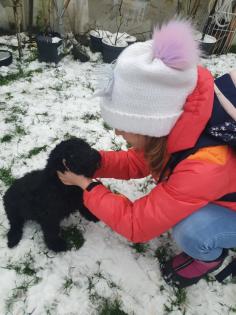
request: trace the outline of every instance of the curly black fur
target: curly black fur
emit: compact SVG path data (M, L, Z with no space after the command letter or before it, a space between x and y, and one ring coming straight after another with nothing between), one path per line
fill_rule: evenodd
M65 168L62 160L66 160L66 166L73 172L77 174L82 174L88 177L92 177L98 167L99 167L101 158L99 152L89 146L84 140L77 138L73 138L69 140L63 141L54 148L50 154L45 169L32 171L21 178L16 180L6 192L3 198L5 209L10 225L10 229L7 235L8 239L8 247L12 248L18 244L22 237L24 223L28 220L32 220L36 221L41 225L46 243L48 248L56 252L63 251L67 249L66 243L60 235L60 224L61 220L73 212L79 210L82 216L91 221L99 221L83 204L82 196L84 191L76 186L66 186L59 180L56 171L58 170L64 172Z

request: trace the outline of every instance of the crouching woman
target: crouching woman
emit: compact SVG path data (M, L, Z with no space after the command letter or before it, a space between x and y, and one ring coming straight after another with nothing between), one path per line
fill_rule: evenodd
M57 174L65 185L76 185L84 189L84 204L94 215L103 221L115 231L133 242L147 242L172 228L173 237L183 252L169 260L163 268L163 273L166 280L182 288L198 282L201 278L221 265L229 248L236 247L236 202L219 199L236 191L236 155L232 149L221 141L208 145L197 146L201 135L210 119L213 111L214 91L214 81L208 70L198 66L199 52L193 37L193 31L189 22L179 21L171 21L160 29L154 31L153 40L134 44L126 48L119 57L114 68L113 78L109 85L101 94L101 113L105 121L115 129L115 134L123 137L133 147L127 151L100 151L102 159L101 168L96 172L95 177L121 179L126 180L145 177L151 174L158 182L149 194L133 202L123 196L113 193L99 182L95 182L90 178L76 175L69 171ZM173 158L191 148L195 149L175 162Z

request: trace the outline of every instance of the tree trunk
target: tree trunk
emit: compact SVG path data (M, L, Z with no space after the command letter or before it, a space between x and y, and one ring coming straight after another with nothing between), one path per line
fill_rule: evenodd
M17 38L18 46L19 59L21 60L23 55L22 50L22 46L20 33L21 23L21 15L20 11L21 7L21 0L12 0L13 5L13 9L14 17L16 28L16 34Z

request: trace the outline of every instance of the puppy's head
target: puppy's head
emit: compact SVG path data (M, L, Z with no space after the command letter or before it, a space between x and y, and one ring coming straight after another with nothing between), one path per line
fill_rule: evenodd
M64 172L66 170L66 166L70 171L79 175L83 175L87 177L92 177L95 172L100 166L101 157L98 151L90 147L90 145L83 140L78 138L71 138L71 139L63 141L56 146L51 152L49 156L46 168L47 173L51 175L56 175L56 171L60 171Z

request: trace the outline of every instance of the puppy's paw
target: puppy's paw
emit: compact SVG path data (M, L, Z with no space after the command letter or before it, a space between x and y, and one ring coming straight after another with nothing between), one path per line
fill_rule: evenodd
M58 238L48 241L47 240L47 245L49 249L53 250L54 252L58 252L67 251L69 249L67 244L66 241L61 238L58 237Z
M8 247L11 248L12 248L18 244L21 239L22 235L22 231L14 230L12 230L10 229L7 235L8 243Z

